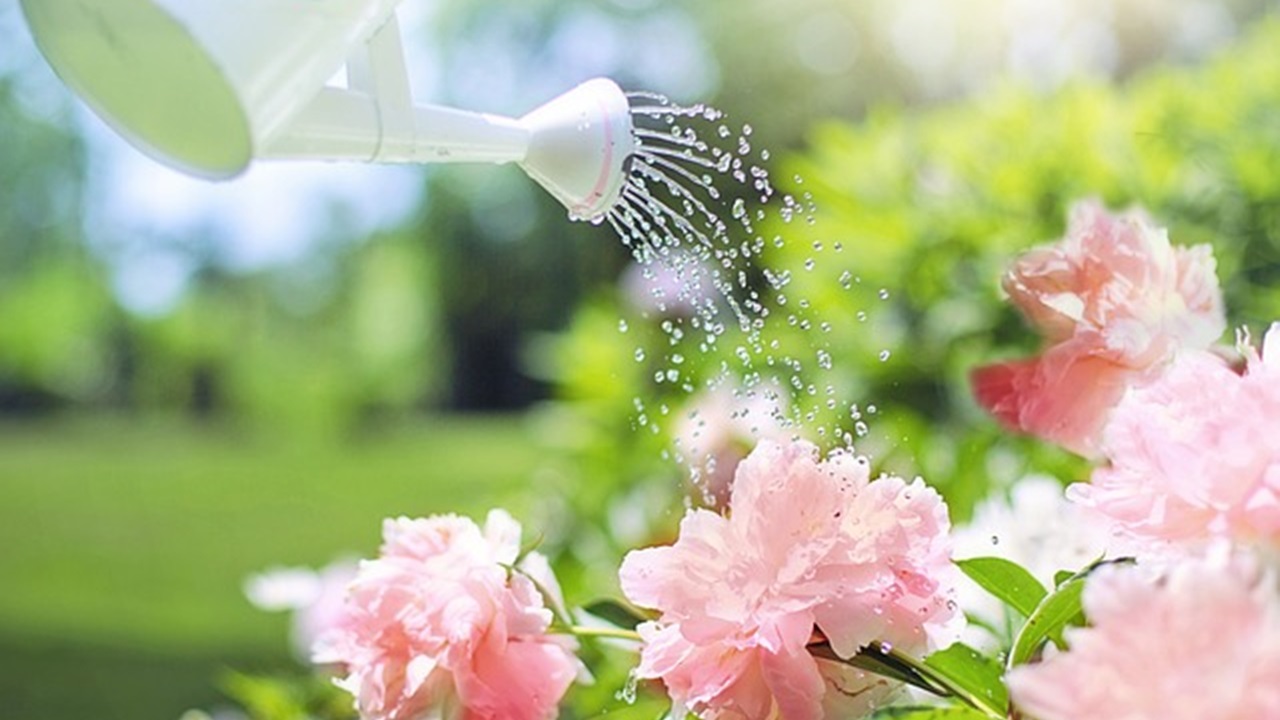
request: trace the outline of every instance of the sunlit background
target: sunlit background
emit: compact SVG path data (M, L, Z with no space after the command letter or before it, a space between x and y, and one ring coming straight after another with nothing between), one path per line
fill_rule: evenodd
M583 389L562 379L579 361L609 375L610 361L547 348L594 307L611 327L626 300L629 253L607 228L568 222L565 211L514 167L385 167L305 163L260 164L230 183L195 181L150 161L117 137L58 81L36 50L15 0L0 0L0 427L0 715L15 718L177 718L187 708L224 706L227 671L276 669L291 663L285 619L254 610L240 592L245 575L274 564L322 564L343 551L371 552L384 516L452 511L475 514L500 503L535 520L552 516L547 489L563 488L564 461L588 442L565 413ZM1246 33L1272 6L1261 0L715 0L404 0L401 14L415 96L425 102L516 116L593 75L724 109L736 123L749 123L787 177L808 158L823 128L922 116L1012 88L1046 98L1075 83L1130 82L1155 68L1195 67ZM847 167L852 178L877 168Z

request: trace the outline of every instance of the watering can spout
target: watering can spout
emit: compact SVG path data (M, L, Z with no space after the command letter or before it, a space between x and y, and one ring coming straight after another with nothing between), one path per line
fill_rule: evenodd
M529 175L568 208L572 219L598 221L616 204L625 185L629 161L636 148L629 103L623 91L611 80L598 78L582 84L527 114L518 122L530 132L530 148L520 164Z
M599 78L581 84L518 119L435 106L410 107L402 121L390 121L386 106L380 108L370 95L328 88L297 116L287 133L268 146L261 157L281 159L326 159L400 163L515 163L567 208L575 220L599 220L615 205L625 185L628 159L636 149L629 104L623 91L611 80Z
M399 0L170 0L21 0L24 15L43 54L63 80L124 138L155 159L190 174L211 179L235 178L255 159L276 158L378 162L515 162L580 219L598 220L614 205L625 184L626 161L634 148L628 100L616 84L604 79L589 81L518 119L413 103L395 13ZM327 80L345 66L349 86L329 87Z

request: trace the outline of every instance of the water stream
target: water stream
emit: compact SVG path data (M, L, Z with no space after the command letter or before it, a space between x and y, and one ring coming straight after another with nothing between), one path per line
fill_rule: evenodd
M787 246L785 227L794 222L816 224L816 209L807 193L798 198L775 189L767 167L769 150L754 148L750 125L732 126L723 112L703 105L681 106L653 93L629 93L638 148L630 162L629 175L620 201L604 219L630 249L652 287L652 303L667 341L661 358L639 346L635 359L652 367L660 401L635 398L638 425L658 434L671 420L694 431L672 434L694 482L704 487L717 462L709 446L725 418L698 417L707 411L705 402L675 419L669 404L707 394L729 399L728 419L754 438L804 437L825 446L852 445L856 436L866 434L866 420L840 380L840 359L828 339L833 327L852 318L823 317L819 306L791 290L792 272L813 272L822 264L852 265L841 244L813 241L812 254L795 270L770 266L769 253ZM838 267L839 285L846 290L858 281L853 267ZM675 283L658 282L663 274L674 277Z

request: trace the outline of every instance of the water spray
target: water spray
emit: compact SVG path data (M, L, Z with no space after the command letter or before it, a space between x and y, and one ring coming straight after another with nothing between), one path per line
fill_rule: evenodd
M256 159L334 160L385 163L515 163L564 205L573 219L601 221L620 199L636 144L628 98L613 81L601 78L588 81L516 119L413 102L395 10L398 0L113 0L20 0L39 49L60 77L114 130L147 155L178 170L211 180L238 176ZM347 87L329 86L327 81L346 68Z

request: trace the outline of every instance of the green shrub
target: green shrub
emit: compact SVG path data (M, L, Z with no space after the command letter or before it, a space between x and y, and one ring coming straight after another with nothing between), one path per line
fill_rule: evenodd
M1268 20L1204 67L1160 67L1119 86L1079 80L1047 94L1006 85L964 103L917 112L904 108L878 108L859 123L830 122L814 130L808 151L784 160L773 176L787 178L783 190L818 207L815 223L772 221L762 228L762 237L785 236L783 248L765 243L764 265L793 274L788 296L808 299L816 316L833 322L823 341L830 345L843 409L851 402L879 408L855 445L887 470L924 477L947 495L956 519L966 518L976 500L1031 471L1050 472L1065 481L1079 479L1085 466L1075 457L1005 433L972 402L967 375L978 364L1034 353L1037 341L1003 299L998 278L1016 253L1062 236L1068 207L1079 198L1098 197L1115 210L1138 204L1148 210L1176 244L1212 243L1233 325L1248 324L1257 331L1280 311L1280 53L1280 22ZM553 415L567 438L562 474L570 495L590 487L579 509L591 518L604 518L609 497L657 479L671 497L681 489L681 467L657 459L687 393L652 378L651 363L661 364L667 341L654 319L641 318L610 295L583 306L573 327L546 351L563 402ZM817 332L782 328L779 354L811 356ZM735 343L723 342L709 354L690 360L686 373L705 379L727 358ZM658 437L637 424L636 397L663 429ZM853 430L853 419L843 412L817 421ZM632 358L637 345L646 350L646 363ZM671 513L657 517L657 526L670 526ZM629 324L627 334L617 332L619 316Z

